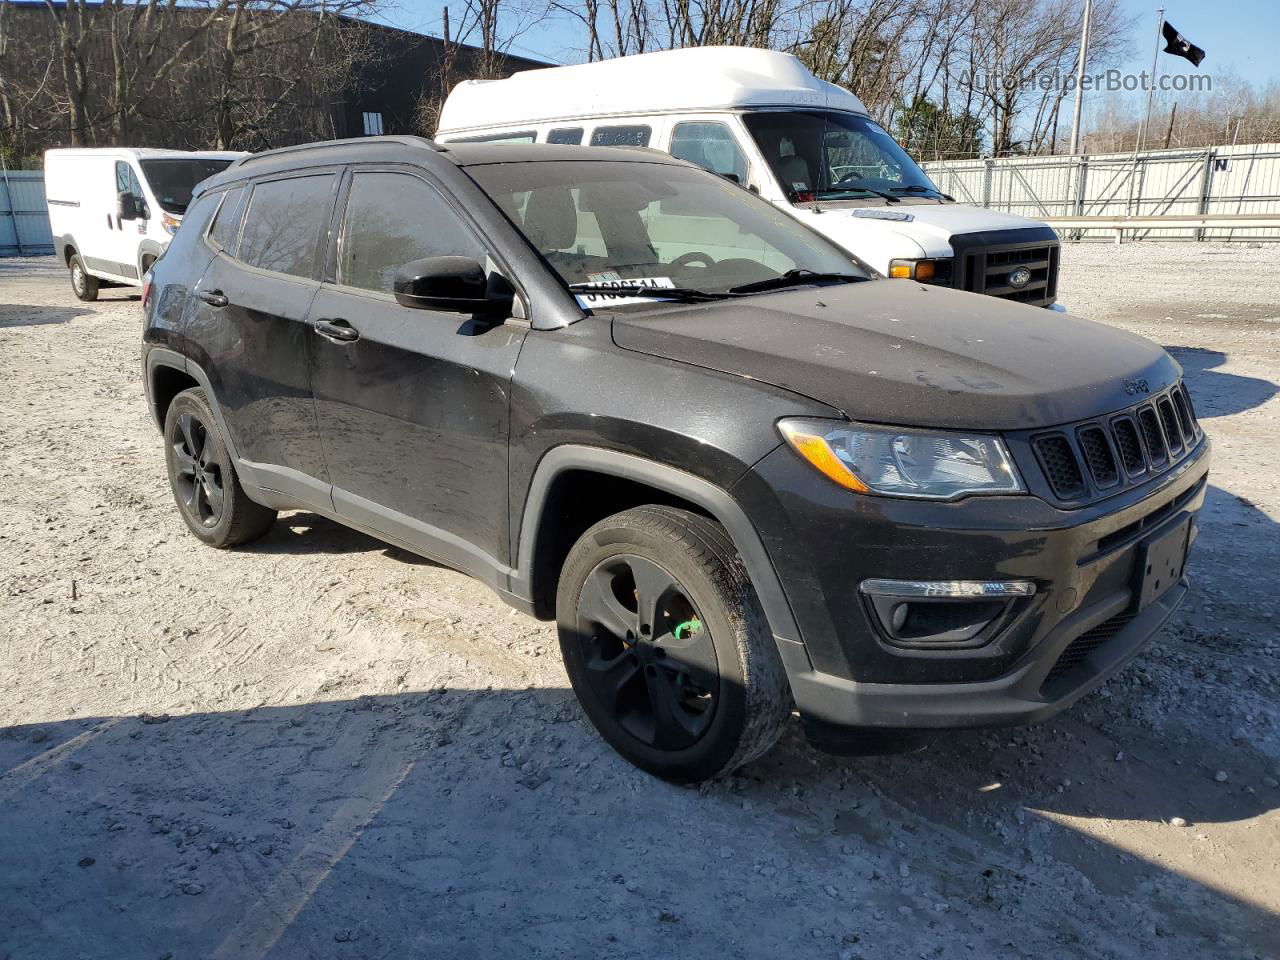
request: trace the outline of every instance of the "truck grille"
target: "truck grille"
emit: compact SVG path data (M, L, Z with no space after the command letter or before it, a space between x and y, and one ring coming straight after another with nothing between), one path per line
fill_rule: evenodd
M1037 434L1032 438L1031 445L1052 492L1061 501L1075 501L1087 498L1090 493L1111 493L1134 486L1177 463L1194 449L1202 434L1184 386L1180 382L1164 393L1131 409L1108 417Z
M1005 243L1000 242L1001 234L984 233L955 235L950 239L955 255L952 284L955 288L1039 306L1048 306L1055 302L1059 267L1060 247L1055 234L1047 227L1040 230L1019 230L1002 233L1011 239L1030 235L1034 238ZM1020 286L1013 285L1009 280L1022 267L1030 274L1029 280Z

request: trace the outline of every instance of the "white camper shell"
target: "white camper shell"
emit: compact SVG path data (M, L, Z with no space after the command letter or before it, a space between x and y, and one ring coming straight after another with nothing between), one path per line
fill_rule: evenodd
M745 186L820 232L884 274L960 288L1042 306L1055 306L1059 252L1058 236L1045 223L955 202L941 191L891 137L871 119L863 103L847 90L816 78L793 55L755 48L703 47L637 55L588 64L521 72L503 80L461 82L452 90L442 110L436 141L531 142L656 148L698 164Z
M69 269L74 292L82 300L95 300L100 284L139 285L150 264L160 256L180 224L196 184L219 171L244 154L236 152L192 152L158 149L113 148L51 149L44 156L45 189L55 253Z

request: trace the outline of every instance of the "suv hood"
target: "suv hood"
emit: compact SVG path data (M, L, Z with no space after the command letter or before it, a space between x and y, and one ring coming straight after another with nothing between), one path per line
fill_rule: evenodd
M614 342L621 348L766 382L827 404L851 419L896 425L1020 431L1098 416L1136 402L1142 379L1153 393L1177 379L1181 369L1161 347L1144 338L1076 317L983 296L899 280L880 280L759 295L751 298L616 314L613 319Z

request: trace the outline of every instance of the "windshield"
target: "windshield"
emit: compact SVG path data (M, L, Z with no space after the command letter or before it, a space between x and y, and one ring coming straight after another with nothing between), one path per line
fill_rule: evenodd
M570 287L616 285L682 289L727 296L737 287L780 279L791 270L814 282L813 273L827 282L870 277L870 273L841 249L741 187L705 171L664 163L589 161L503 163L468 167L467 171L497 203Z
M935 185L889 134L868 117L836 111L809 110L749 112L742 119L791 202L810 202L821 199L848 199L921 196L943 197Z
M191 201L193 188L203 180L225 169L233 161L229 159L197 158L175 158L171 159L145 159L141 161L142 170L160 206L169 214L183 214Z

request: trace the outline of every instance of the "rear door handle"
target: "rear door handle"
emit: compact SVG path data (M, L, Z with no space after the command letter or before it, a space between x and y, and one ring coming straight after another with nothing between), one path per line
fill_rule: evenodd
M229 300L220 290L198 291L197 296L203 301L215 307L224 307L229 304Z
M315 329L317 333L333 341L342 343L353 342L359 339L360 333L345 320L339 318L334 320L324 319L316 320Z

